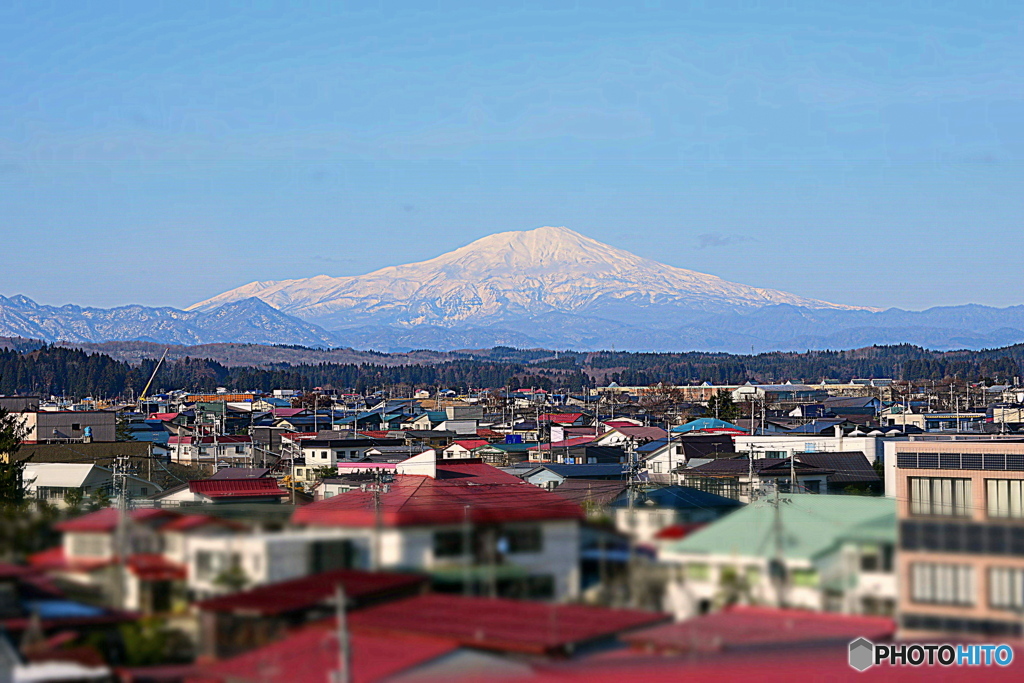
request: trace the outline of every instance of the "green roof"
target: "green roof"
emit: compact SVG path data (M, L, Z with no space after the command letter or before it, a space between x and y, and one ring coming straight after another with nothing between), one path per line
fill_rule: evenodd
M786 558L811 560L845 540L896 541L896 508L894 499L847 495L823 495L800 494L780 496L781 513L783 533L783 552ZM771 558L775 551L774 516L773 499L762 499L734 512L675 543L666 543L662 547L665 552Z

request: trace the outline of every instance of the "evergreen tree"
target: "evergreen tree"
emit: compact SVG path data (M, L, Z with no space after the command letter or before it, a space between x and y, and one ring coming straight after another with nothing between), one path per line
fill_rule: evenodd
M724 390L720 390L708 401L707 406L702 416L720 419L728 422L732 422L740 417L740 408L734 403L730 392Z
M26 433L20 417L0 408L0 505L16 505L21 503L25 496L25 486L23 478L25 462L16 460L16 454Z

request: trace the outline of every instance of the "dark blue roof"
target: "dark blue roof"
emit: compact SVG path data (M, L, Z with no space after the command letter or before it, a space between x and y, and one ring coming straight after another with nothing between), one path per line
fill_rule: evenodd
M559 475L565 477L582 477L609 476L615 474L624 474L623 465L619 463L599 463L595 464L583 464L579 465L571 464L547 464L538 466L538 468L546 469Z
M670 508L680 510L684 509L729 508L743 506L739 501L685 486L669 486L661 488L637 492L634 502L635 506L646 505L649 499L654 507ZM611 503L611 507L624 508L629 506L628 492L624 494Z

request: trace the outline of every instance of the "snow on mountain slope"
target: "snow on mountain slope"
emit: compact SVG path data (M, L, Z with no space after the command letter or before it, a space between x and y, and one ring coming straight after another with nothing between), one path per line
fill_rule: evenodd
M98 342L117 340L150 340L164 343L191 344L226 342L240 342L262 344L295 344L313 347L330 347L336 344L336 337L319 327L287 315L255 298L239 300L201 312L187 312L167 307L156 308L136 305L105 309L67 305L59 307L41 305L21 295L9 298L0 296L0 336L16 336L47 341Z
M458 326L468 324L484 324L553 312L576 313L598 313L603 309L630 310L669 307L706 312L753 308L781 304L821 309L866 310L730 282L714 276L669 266L593 240L563 227L542 227L535 230L494 234L425 262L389 267L361 276L337 277L322 276L274 282L254 282L191 306L188 310L207 310L238 300L255 297L289 314L332 329L371 320L377 324Z

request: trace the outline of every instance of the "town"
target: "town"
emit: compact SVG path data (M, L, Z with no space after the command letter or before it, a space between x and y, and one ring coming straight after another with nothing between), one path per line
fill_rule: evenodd
M325 387L245 393L214 386L207 392L149 389L160 365L134 401L23 395L1 396L4 505L0 654L28 680L222 681L297 680L541 679L702 676L723 667L752 675L768 660L782 672L811 667L843 676L850 641L1014 642L1020 638L1024 597L1024 386L986 382L913 382L880 378L775 383L621 386L616 382L577 391L517 386L470 390L386 387L364 393Z

